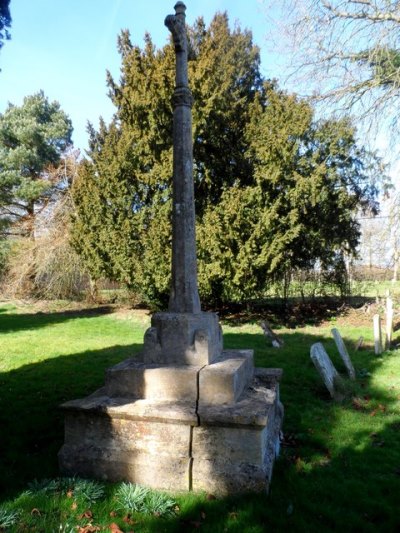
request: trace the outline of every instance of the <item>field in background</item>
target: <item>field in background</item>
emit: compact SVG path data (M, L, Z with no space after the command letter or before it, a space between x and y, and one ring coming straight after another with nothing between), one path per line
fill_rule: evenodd
M20 512L17 522L9 531L79 531L76 526L92 531L111 531L110 524L115 523L123 532L206 531L211 533L229 531L260 533L264 531L393 531L399 528L398 499L400 486L400 351L394 350L376 358L372 350L372 313L383 309L376 303L374 309L329 309L325 314L311 313L309 319L301 320L301 308L288 319L269 311L268 318L285 344L281 349L272 348L259 327L260 316L255 313L235 313L223 318L225 347L254 348L257 366L280 367L284 370L281 392L285 413L282 453L276 465L270 496L252 495L234 498L215 499L213 495L172 495L177 503L175 515L166 518L132 513L127 521L127 513L116 508L115 487L107 486L103 498L88 505L90 514L64 490L44 499L25 492L32 479L54 478L58 476L56 455L63 442L63 420L58 405L66 400L83 396L103 385L105 368L139 351L149 319L147 312L106 306L94 308L55 302L51 304L6 303L0 306L0 481L1 485L0 510ZM341 405L333 403L321 383L309 358L311 343L322 341L340 373L345 372L330 335L331 327L339 327L359 375L356 383L347 383L348 396ZM365 338L363 350L354 353L354 346L360 335Z

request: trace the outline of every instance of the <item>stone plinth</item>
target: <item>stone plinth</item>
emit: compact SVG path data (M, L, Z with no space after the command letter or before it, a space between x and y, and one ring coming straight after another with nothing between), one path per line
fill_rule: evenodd
M110 397L107 392L110 384L87 398L80 400L74 400L63 405L66 412L65 444L58 455L63 473L70 475L76 474L110 481L127 480L154 488L177 491L204 490L225 494L251 490L264 491L268 489L278 444L283 411L279 398L279 385L276 375L258 371L238 401L231 403L198 406L196 401L171 401L125 397ZM227 375L236 372L227 367ZM132 370L132 362L128 361L126 366ZM211 367L205 367L209 374Z
M211 363L220 355L222 348L222 334L218 320L218 316L214 313L201 312L196 314L186 313L161 312L153 315L150 327L145 334L144 342L143 359L145 363L153 363L204 366Z

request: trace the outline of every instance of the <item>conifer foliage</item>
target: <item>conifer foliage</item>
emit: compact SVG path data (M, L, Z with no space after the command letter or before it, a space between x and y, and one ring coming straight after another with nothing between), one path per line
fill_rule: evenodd
M378 162L355 143L355 132L348 120L316 122L308 104L280 90L275 82L264 81L260 73L259 49L253 45L251 33L238 28L230 29L227 14L217 13L207 29L201 18L189 29L191 56L189 77L194 98L193 116L194 172L197 225L199 285L202 298L213 304L261 295L269 281L297 268L311 267L318 262L332 266L344 251L353 252L360 236L354 213L361 207L373 207L377 189L371 185L370 171ZM123 31L118 42L122 63L119 83L108 74L109 95L117 111L108 126L101 119L98 131L89 126L90 149L72 189L75 208L73 231L73 243L94 279L104 277L125 283L152 304L165 305L169 284L171 236L172 113L171 98L174 89L175 59L173 47L170 43L158 51L147 34L143 49L131 43L129 32Z
M0 115L0 202L1 224L3 228L11 223L20 222L19 231L29 237L34 237L34 220L37 212L46 206L54 191L55 184L50 171L50 167L56 167L67 150L71 146L72 124L69 118L61 108L58 102L50 102L42 91L36 94L25 97L21 106L9 104L4 113Z

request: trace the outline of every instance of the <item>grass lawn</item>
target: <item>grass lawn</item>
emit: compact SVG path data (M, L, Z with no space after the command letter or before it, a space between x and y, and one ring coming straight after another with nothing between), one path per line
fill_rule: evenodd
M229 531L255 533L266 531L314 532L337 531L400 531L400 353L396 349L377 358L372 351L372 329L364 316L348 315L312 326L276 330L286 343L280 350L270 347L256 322L224 321L225 347L255 348L256 365L284 368L281 394L285 409L284 438L281 456L276 462L270 495L250 495L219 499L209 494L170 495L166 497L156 493L142 494L147 507L137 508L133 505L129 486L92 484L78 480L58 480L57 453L63 442L63 420L58 405L63 401L84 396L104 384L104 369L139 351L149 319L144 313L136 311L116 312L113 308L85 309L71 308L58 304L44 308L33 305L7 303L0 306L0 531L66 532L93 533L97 531L123 532L204 531L212 533ZM311 343L323 341L338 370L345 372L329 334L333 325L341 331L359 375L356 383L348 383L350 394L342 404L332 402L318 377L309 357ZM365 339L364 348L356 353L352 348L361 334ZM44 483L32 482L44 478L52 480Z

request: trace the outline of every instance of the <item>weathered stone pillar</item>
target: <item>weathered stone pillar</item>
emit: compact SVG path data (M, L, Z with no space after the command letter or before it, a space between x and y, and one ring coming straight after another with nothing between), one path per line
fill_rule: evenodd
M193 99L188 84L188 46L185 22L185 15L186 7L183 2L177 2L175 9L176 14L167 16L165 20L165 24L171 32L174 40L176 55L176 86L173 97L174 114L173 119L173 216L172 239L172 282L169 306L169 311L177 313L199 313L200 309L197 279L194 194L193 175L192 117L191 110Z

